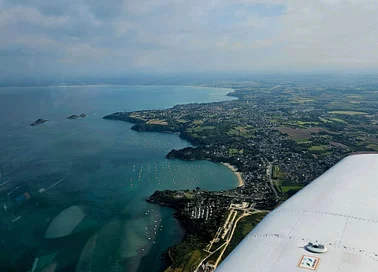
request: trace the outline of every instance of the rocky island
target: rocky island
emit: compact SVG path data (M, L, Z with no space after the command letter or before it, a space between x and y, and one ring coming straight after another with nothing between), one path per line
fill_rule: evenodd
M40 124L41 124L48 121L49 120L41 119L42 118L38 119L34 122L29 125L34 126Z
M76 115L72 115L68 117L66 118L68 119L76 119L80 117L82 118L87 116L85 115L87 114L83 113L79 115L74 114Z

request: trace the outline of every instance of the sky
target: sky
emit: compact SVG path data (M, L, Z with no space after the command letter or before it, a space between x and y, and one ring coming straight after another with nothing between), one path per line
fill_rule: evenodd
M121 75L131 73L160 73L273 72L288 71L369 70L378 68L378 1L372 0L199 0L5 0L0 0L0 77L16 77L46 75L56 77L88 75Z

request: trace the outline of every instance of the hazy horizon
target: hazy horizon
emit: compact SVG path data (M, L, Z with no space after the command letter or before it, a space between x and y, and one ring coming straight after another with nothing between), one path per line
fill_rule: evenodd
M194 86L235 87L244 82L255 83L261 84L267 82L281 84L285 83L294 84L308 83L316 81L317 85L321 85L345 87L355 86L378 80L378 74L374 73L338 72L323 73L307 72L301 72L295 73L291 72L285 73L211 73L203 74L205 73L160 74L156 73L136 74L136 73L124 75L104 76L79 76L32 76L24 77L16 76L12 77L0 78L0 87L32 87L82 85L161 85Z

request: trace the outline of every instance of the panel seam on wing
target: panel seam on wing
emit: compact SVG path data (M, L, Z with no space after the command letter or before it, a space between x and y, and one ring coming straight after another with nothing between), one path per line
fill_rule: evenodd
M349 218L346 218L346 220L343 230L340 240L340 243L339 244L341 245L343 239L346 229Z
M248 236L248 239L254 239L252 238L261 239L272 238L284 240L290 240L303 241L306 242L304 243L313 242L313 240L308 238L292 236L277 234L252 234ZM336 243L323 243L331 247L354 252L358 254L363 255L376 261L378 261L378 254L374 252L367 252L363 249L359 249L340 244L339 242L334 242Z
M286 210L280 209L282 210L273 210L270 214L281 212L292 212L311 213L324 214L329 215L342 217L362 221L373 223L378 223L378 221L376 220L359 217L348 215L336 213L327 212L321 211L307 210L303 210L297 209L299 210L293 209L284 209Z
M306 211L304 210L303 210L300 216L295 224L294 224L289 233L289 235L290 237L293 231L299 223L301 220Z

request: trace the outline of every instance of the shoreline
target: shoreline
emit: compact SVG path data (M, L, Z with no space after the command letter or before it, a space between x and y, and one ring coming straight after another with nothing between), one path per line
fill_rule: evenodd
M61 87L100 87L123 86L155 86L174 87L197 88L207 89L208 88L213 89L217 89L231 91L228 93L232 93L235 92L235 89L227 87L221 87L209 85L202 85L170 84L69 84L53 85L49 84L45 85L41 84L43 85L8 85L10 86L4 85L0 85L0 88L38 88ZM196 102L199 103L209 103L207 102ZM218 101L213 101L210 103L216 102L220 102ZM226 98L229 94L225 94ZM235 100L239 99L237 96ZM175 105L180 105L181 103L177 104ZM185 103L183 104L187 104L189 103Z
M225 163L221 162L221 164L225 166L234 172L235 176L236 175L238 179L238 186L236 187L241 187L245 185L245 183L242 177L240 172L238 172L236 168L230 164L229 163Z
M175 212L172 216L178 221L180 230L184 232L184 236L181 241L171 246L166 250L162 253L165 257L160 268L161 269L166 265L164 272L171 267L175 262L171 254L171 249L179 245L184 244L187 242L185 238L185 230L182 219L175 217L175 213L177 213L177 210L171 207L157 203L153 204L171 209ZM240 97L229 95L234 93L236 89L210 86L202 86L180 85L172 85L175 86L191 88L199 88L208 89L206 88L225 90L230 91L223 96L228 97L233 97L233 99L228 99L224 101L240 100ZM237 168L228 163L221 163L225 166L231 170L236 176L238 180L238 185L233 189L245 186L244 178L243 180L241 173L242 172L238 172ZM147 132L163 133L167 133L176 135L180 137L180 132L164 131L149 131ZM187 139L179 137L188 143L188 147L193 146L193 144ZM130 124L135 125L135 122L128 121L119 119L117 120L125 121ZM214 101L210 103L218 103L223 101L214 100ZM199 104L203 104L208 102L198 102ZM196 161L200 161L202 159L196 159ZM220 191L218 189L214 191Z

